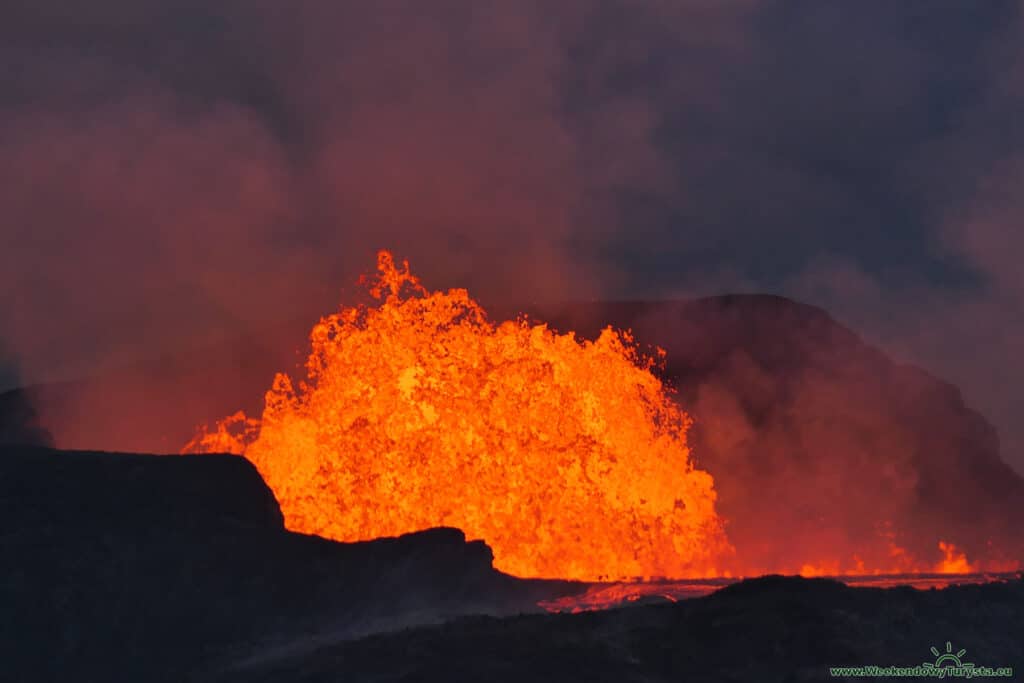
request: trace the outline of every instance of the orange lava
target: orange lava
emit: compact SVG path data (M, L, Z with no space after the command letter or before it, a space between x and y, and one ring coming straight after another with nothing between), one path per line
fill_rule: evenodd
M934 569L935 572L941 574L963 574L976 572L977 568L968 562L965 554L957 549L955 545L940 540L939 547L945 557L938 563Z
M891 561L886 565L867 567L863 561L854 556L853 568L841 567L839 562L835 560L821 563L810 563L802 565L797 573L805 577L898 575L911 573L953 575L977 573L981 570L979 566L968 561L965 553L960 550L952 543L940 540L937 547L943 554L943 559L930 566L919 561L913 561L905 550L894 544L891 539L887 539ZM1010 571L1015 569L1016 565L998 568L996 569Z
M712 476L692 466L685 436L690 422L651 371L654 361L639 354L630 335L607 329L593 342L520 320L494 324L463 288L429 293L404 265L398 269L389 253L381 251L371 291L377 305L344 308L313 327L306 380L295 387L287 375L277 374L260 420L239 413L198 434L185 451L242 453L254 463L280 502L289 529L343 541L367 540L442 525L460 527L471 538L482 538L493 548L496 568L520 576L590 580L713 575L732 552L716 510Z
M398 268L388 252L379 252L377 276L367 283L376 304L343 308L314 325L305 379L296 386L287 375L277 374L259 420L238 412L197 435L184 452L234 452L252 461L279 500L288 529L343 541L361 541L441 526L459 527L469 538L485 540L494 551L496 568L517 576L602 581L754 576L769 573L864 577L913 573L962 574L980 571L954 544L939 540L939 563L914 558L896 543L896 532L886 523L869 551L875 560L869 567L858 555L823 547L814 557L792 557L789 567L752 567L730 544L717 512L713 476L692 466L685 436L691 421L651 371L655 361L640 354L630 334L605 329L595 341L582 341L523 319L495 324L464 289L429 292L404 264ZM602 589L595 602L659 592L661 587Z

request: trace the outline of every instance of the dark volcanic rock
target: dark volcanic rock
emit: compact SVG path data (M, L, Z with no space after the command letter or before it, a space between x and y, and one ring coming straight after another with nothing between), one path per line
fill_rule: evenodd
M0 445L9 445L14 444L40 446L53 446L54 442L52 435L43 425L34 405L30 392L23 389L16 389L0 393Z
M199 530L208 523L246 525L254 528L280 532L284 530L283 517L273 494L254 467L245 458L229 455L209 455L202 458L174 456L144 456L115 453L98 453L22 448L8 448L3 451L2 476L0 480L0 506L7 525L21 528L103 526L115 528L132 525L143 525L149 528L186 528Z
M284 653L379 630L436 621L463 613L494 614L536 610L535 602L577 589L564 583L520 581L494 571L490 549L480 541L467 543L461 530L441 529L364 543L343 544L284 531L276 501L250 463L236 456L155 456L52 451L43 449L0 448L0 644L1 680L181 681L231 662Z
M1024 581L933 590L850 588L831 580L772 577L745 581L708 596L674 604L634 607L574 615L523 616L502 619L464 618L442 625L374 636L223 673L217 681L287 681L297 683L436 681L445 683L547 681L554 683L610 681L777 682L875 679L832 677L829 668L866 665L912 667L936 661L930 647L944 651L945 641L968 651L962 660L994 669L1011 666L1018 677L1024 662Z

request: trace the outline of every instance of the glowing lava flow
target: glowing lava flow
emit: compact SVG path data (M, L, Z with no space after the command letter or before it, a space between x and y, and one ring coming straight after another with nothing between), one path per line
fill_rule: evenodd
M460 527L471 538L482 538L493 548L496 568L516 575L587 580L714 575L732 553L717 515L712 476L691 466L685 435L690 422L651 371L652 361L639 355L630 336L607 329L594 341L583 341L522 320L494 325L464 289L429 293L404 265L397 269L389 253L381 251L371 292L378 305L347 308L324 318L313 328L306 380L295 387L286 375L277 375L259 421L238 413L197 436L187 452L231 451L251 459L278 498L289 529L344 541L366 540L442 525Z

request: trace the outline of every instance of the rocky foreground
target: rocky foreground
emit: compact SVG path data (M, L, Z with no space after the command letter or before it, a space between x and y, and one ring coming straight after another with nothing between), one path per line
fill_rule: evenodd
M232 456L162 456L72 452L26 447L0 447L0 679L14 681L749 681L829 680L829 666L870 665L914 666L933 659L928 648L950 642L980 666L1024 668L1024 583L1020 580L935 590L851 588L832 581L769 577L737 583L704 598L578 614L545 614L536 604L583 591L587 586L565 582L517 580L492 569L490 548L450 528L364 543L341 544L285 531L276 501L247 460Z
M993 669L1011 668L1012 676L978 680L1017 680L1024 677L1024 581L952 587L942 590L852 588L831 580L770 576L734 584L708 596L674 603L631 607L570 615L462 618L447 624L367 637L280 659L243 662L211 679L219 681L292 681L310 683L361 680L371 681L608 682L668 682L886 680L894 679L832 675L832 667L872 666L910 668L936 662L932 646L944 653L947 640L956 652L966 648L962 661Z
M285 531L275 498L246 459L233 456L158 456L55 451L28 447L4 447L0 455L0 681L180 681L256 653L294 652L296 648L469 614L512 614L540 610L536 602L581 589L575 584L518 580L493 570L491 550L482 542L468 542L458 529L435 529L396 538L347 545Z

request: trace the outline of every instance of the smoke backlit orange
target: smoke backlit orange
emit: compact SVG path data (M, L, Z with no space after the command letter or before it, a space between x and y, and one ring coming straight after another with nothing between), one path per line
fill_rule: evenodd
M637 577L710 575L731 551L716 511L712 476L692 466L685 438L689 420L651 372L652 360L641 357L628 334L605 329L595 341L583 341L522 320L494 324L464 289L431 293L387 252L378 254L378 275L369 285L378 305L346 308L323 319L313 328L306 380L296 387L286 375L278 374L259 421L238 413L198 436L186 449L193 452L226 451L242 453L253 462L278 498L289 529L345 541L367 540L442 525L461 527L470 538L483 538L494 550L496 567L514 575L592 580Z

